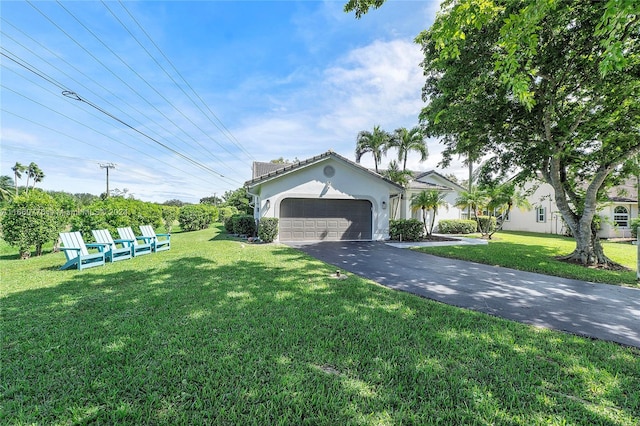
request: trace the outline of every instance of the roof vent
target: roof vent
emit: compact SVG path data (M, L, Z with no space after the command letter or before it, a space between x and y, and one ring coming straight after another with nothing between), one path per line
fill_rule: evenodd
M324 176L328 178L330 178L334 176L335 174L335 170L333 166L328 165L324 167L323 172Z

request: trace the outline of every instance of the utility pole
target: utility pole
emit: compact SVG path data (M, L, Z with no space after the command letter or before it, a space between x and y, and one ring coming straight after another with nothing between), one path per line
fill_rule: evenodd
M116 164L112 163L101 163L99 165L101 169L106 169L106 197L109 197L110 194L109 189L109 169L115 169Z

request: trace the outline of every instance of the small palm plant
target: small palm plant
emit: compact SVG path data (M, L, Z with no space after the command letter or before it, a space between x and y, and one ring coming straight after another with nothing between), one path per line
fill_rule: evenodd
M439 207L449 207L444 199L447 194L436 190L425 190L411 196L411 204L412 211L422 210L422 216L425 232L428 238L433 234L435 220ZM431 218L431 222L429 227L427 227L427 212L432 211Z

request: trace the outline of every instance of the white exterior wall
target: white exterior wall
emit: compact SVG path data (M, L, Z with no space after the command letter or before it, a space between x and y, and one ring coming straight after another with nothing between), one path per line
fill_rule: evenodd
M523 211L515 208L511 211L509 220L504 222L503 229L506 230L536 232L540 233L565 234L565 226L555 200L553 188L548 183L539 183L538 187L534 193L528 197L532 209ZM633 203L609 203L597 213L604 219L601 222L601 229L598 234L602 238L623 238L631 236L629 227L625 228L613 226L613 213L615 206L621 205L627 208L630 212L629 221L638 217L638 211L637 204ZM546 222L536 222L536 207L545 207L546 213ZM528 184L525 189L533 188L533 184Z
M555 198L553 189L548 183L537 183L538 187L528 198L531 208L530 210L521 210L515 207L510 211L509 220L505 221L503 225L503 230L523 231L552 234L564 234L563 220L555 202ZM537 221L536 207L545 208L546 216L544 221ZM526 184L525 191L530 189L536 184Z
M629 213L628 226L632 220L639 217L638 208L637 203L621 202L613 202L608 205L599 213L603 218L599 235L604 238L631 238L631 226L623 227L615 226L613 221L614 213L615 206L622 206L626 208Z
M384 240L389 239L389 201L390 191L400 191L391 185L363 170L358 169L338 160L329 157L319 162L291 172L283 174L261 184L255 189L258 200L254 209L254 216L258 220L263 217L280 217L280 203L286 198L339 199L369 200L372 205L372 240ZM323 170L328 164L335 168L335 175L329 178L324 175Z

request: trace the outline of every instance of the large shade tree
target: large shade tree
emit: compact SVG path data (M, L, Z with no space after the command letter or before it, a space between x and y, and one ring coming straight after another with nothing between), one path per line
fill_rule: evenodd
M586 265L607 265L612 263L604 254L594 221L599 202L605 199L607 190L629 175L640 152L640 16L635 0L609 0L602 2L570 0L447 0L433 25L417 37L425 56L423 63L426 80L423 96L428 105L421 113L421 121L446 145L443 164L447 165L453 156L486 153L493 172L511 173L518 169L518 179L527 180L539 178L552 185L558 209L576 241L576 249L565 258ZM375 0L354 0L345 6L361 14L383 2Z

